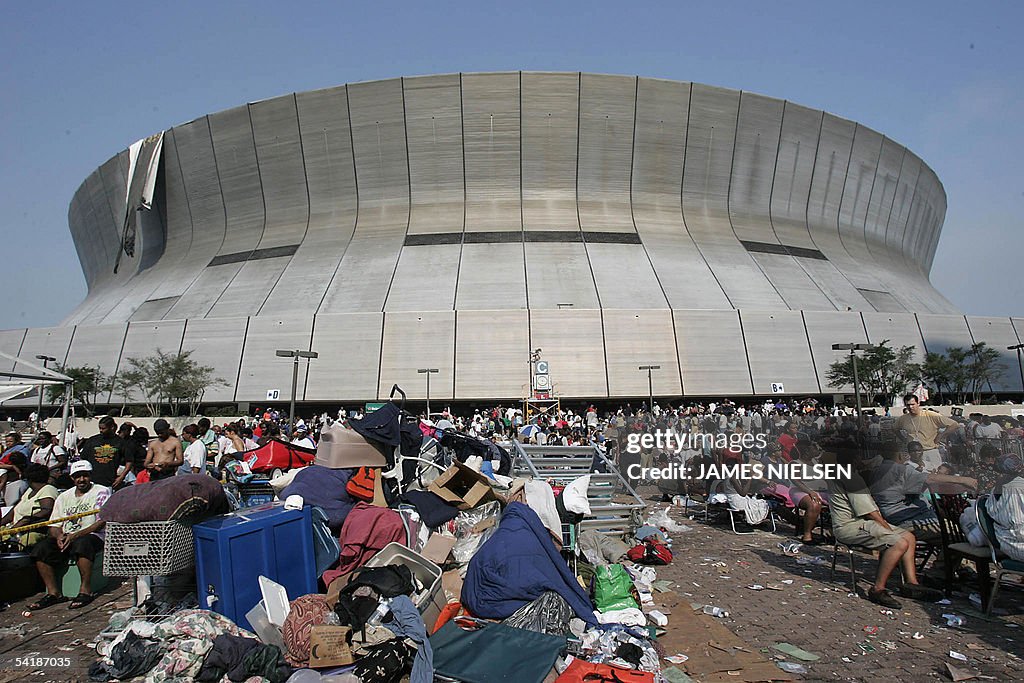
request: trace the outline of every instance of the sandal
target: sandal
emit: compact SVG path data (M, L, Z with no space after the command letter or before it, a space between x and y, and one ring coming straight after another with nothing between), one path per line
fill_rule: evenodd
M69 609L78 609L86 606L92 602L95 598L95 595L81 593L72 600Z
M61 595L55 595L47 593L45 596L36 602L28 605L28 610L33 611L41 610L60 603L66 602L69 599Z

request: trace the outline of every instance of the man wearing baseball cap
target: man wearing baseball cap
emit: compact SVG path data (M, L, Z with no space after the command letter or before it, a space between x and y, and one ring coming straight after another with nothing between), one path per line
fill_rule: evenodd
M54 503L51 520L59 520L68 516L73 518L52 523L49 528L50 535L34 546L31 554L46 588L46 596L29 606L29 610L37 610L67 601L57 581L55 568L68 565L69 560L75 560L81 579L81 592L71 601L70 608L75 609L88 605L95 596L89 592L95 556L103 549L103 528L105 523L98 518L98 510L110 498L111 491L108 487L93 483L91 479L93 467L89 461L79 460L71 465L70 472L74 487L58 495Z

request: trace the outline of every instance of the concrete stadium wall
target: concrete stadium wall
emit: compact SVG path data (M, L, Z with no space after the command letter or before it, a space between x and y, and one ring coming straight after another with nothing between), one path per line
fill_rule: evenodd
M126 367L128 358L150 355L155 349L193 351L193 359L212 368L230 384L207 392L207 402L265 401L268 389L279 389L286 398L291 390L291 359L275 357L275 349L315 350L321 357L299 367L299 401L365 401L385 398L396 382L414 399L425 398L425 379L415 370L427 366L440 371L431 378L431 399L517 399L527 393L529 352L538 347L550 363L555 392L566 398L598 398L647 395L647 378L638 365L662 365L653 375L656 396L733 396L770 395L772 383L782 383L787 395L834 394L825 377L830 364L844 355L831 349L832 343L891 341L894 346L914 345L918 355L982 341L1000 352L1005 369L990 391L1021 393L1022 387L1016 355L1005 347L1024 341L1024 319L845 312L661 310L596 310L559 309L528 311L507 310L361 313L117 323L0 332L0 350L30 359L42 352L70 366L97 365L108 375ZM121 396L109 395L110 403L120 403Z
M124 215L127 152L120 153L91 173L70 202L69 222L90 292L64 324L102 324L135 321L441 310L546 309L730 309L958 313L927 281L946 206L944 190L933 172L915 154L871 129L820 111L761 95L684 82L598 74L513 72L425 76L346 85L258 101L199 118L165 132L159 203L163 256L149 267L126 255L114 274Z

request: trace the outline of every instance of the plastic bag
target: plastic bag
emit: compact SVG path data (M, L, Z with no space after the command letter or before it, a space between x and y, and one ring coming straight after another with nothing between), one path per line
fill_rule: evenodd
M597 567L594 600L600 613L631 608L639 608L639 604L633 597L634 586L632 580L621 563Z
M501 622L509 626L547 634L564 635L568 633L570 620L575 616L572 608L559 594L553 591L546 591L538 598L520 608Z
M691 528L683 524L678 523L669 517L668 509L666 508L654 513L648 517L646 524L664 529L670 533L686 532L690 530Z
M460 512L453 522L455 527L454 532L457 540L452 550L453 557L458 564L462 565L467 564L477 551L490 537L496 531L501 514L500 504L495 500L473 509Z

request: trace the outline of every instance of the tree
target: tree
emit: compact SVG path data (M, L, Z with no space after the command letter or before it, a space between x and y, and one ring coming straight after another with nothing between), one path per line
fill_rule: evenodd
M975 403L979 403L982 390L1005 371L1005 365L1001 362L998 351L987 346L985 342L977 342L968 349L960 347L949 347L944 354L932 352L927 354L922 370L923 377L931 382L941 394L944 387L948 388L954 396L956 402L964 402L969 394Z
M1001 362L999 352L995 349L988 347L985 342L978 342L973 344L967 354L966 374L969 389L975 404L980 403L981 392L984 388L1005 372L1006 368L1005 364Z
M195 415L202 397L207 389L213 386L228 386L227 382L221 378L214 377L214 368L200 365L190 358L194 350L170 353L157 348L154 355L144 358L127 358L130 386L139 390L147 409L152 416L160 415L163 404L167 404L172 414L178 414L182 406L187 406L190 415Z
M60 372L73 379L72 392L72 400L80 403L88 415L92 415L99 395L107 391L109 378L100 370L99 366L78 366L74 367L61 367ZM52 404L63 400L64 392L64 385L49 385L47 391L47 400Z
M872 403L876 397L883 396L887 406L891 403L892 397L905 392L911 383L920 379L922 372L920 364L912 362L915 346L905 346L895 349L889 346L890 340L886 339L877 344L857 359L857 373L863 392ZM839 388L854 384L853 358L847 355L843 360L832 363L826 375L830 387Z
M122 397L121 416L124 416L127 403L132 400L132 395L141 383L143 379L140 373L135 370L129 369L118 372L116 376L110 379L109 386L111 393Z
M928 352L922 365L922 378L933 386L940 401L951 393L955 394L958 387L962 386L962 374L960 366L942 353Z

